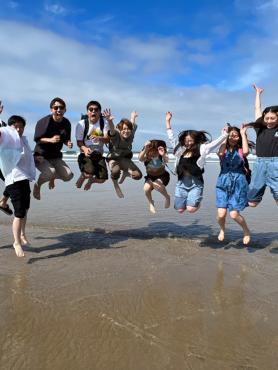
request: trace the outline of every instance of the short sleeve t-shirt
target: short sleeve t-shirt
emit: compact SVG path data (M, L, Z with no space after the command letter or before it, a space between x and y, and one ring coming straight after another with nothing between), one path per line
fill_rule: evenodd
M256 132L257 136L256 145L256 155L259 157L278 157L278 125L274 128L268 128L264 126L259 126L261 127L256 127L254 128Z
M75 134L77 142L78 141L83 141L83 137L84 139L84 144L92 150L95 151L99 151L97 152L103 153L103 147L104 143L103 142L99 142L97 138L93 138L92 136L102 137L107 135L109 127L108 128L108 124L105 120L104 123L103 133L101 130L99 121L94 124L89 121L89 127L88 132L85 138L84 137L85 124L85 120L82 120L77 123Z

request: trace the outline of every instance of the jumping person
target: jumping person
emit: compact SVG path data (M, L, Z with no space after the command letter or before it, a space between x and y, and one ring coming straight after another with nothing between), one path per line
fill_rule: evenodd
M34 158L37 169L41 172L37 181L34 185L33 196L39 201L41 197L40 191L42 185L47 182L49 183L49 189L53 189L55 186L55 179L60 179L64 181L69 181L73 178L73 174L67 164L62 159L62 154L61 150L64 144L71 149L73 145L71 141L71 125L68 119L64 117L66 110L66 103L60 98L56 96L50 103L51 114L39 120L36 125L34 139L36 143L34 151Z
M269 187L276 203L278 206L278 106L272 106L266 107L261 113L261 95L264 90L253 84L256 92L255 99L255 122L243 125L248 128L254 128L256 135L256 152L257 158L254 164L252 178L249 188L248 199L249 206L256 207L262 200L266 187Z
M133 180L138 180L142 178L142 173L132 160L133 153L132 152L132 145L137 127L136 121L137 115L136 111L132 111L130 120L122 118L115 128L112 115L110 109L106 109L103 114L109 125L108 135L110 139L110 145L109 152L107 156L108 163L111 173L111 177L116 193L119 198L123 198L124 196L120 188L118 181L123 170L124 176L130 176Z
M104 144L110 142L107 134L109 127L107 123L103 118L101 112L101 106L99 102L95 101L90 101L87 105L87 116L83 119L79 121L76 127L76 136L77 144L81 152L78 158L78 162L81 174L76 183L76 188L81 188L85 180L88 179L88 180L83 189L88 191L93 183L104 183L108 178L108 173L105 159L103 156L103 148Z
M183 131L179 134L178 139L174 136L171 125L172 113L167 111L166 116L166 128L169 140L174 150L173 154L176 156L176 172L178 177L178 181L176 185L175 192L174 208L180 213L186 211L190 213L196 212L200 206L203 194L204 184L203 175L206 155L218 149L221 144L225 141L228 135L227 132L227 128L224 128L221 136L217 139L209 143L208 133L204 131L187 130Z
M230 217L242 227L244 236L243 237L243 244L247 245L250 241L250 231L243 216L239 213L248 205L247 197L248 191L248 182L246 177L245 158L249 153L249 147L246 132L247 128L238 128L234 126L228 128L228 133L229 135L226 142L222 144L218 152L218 155L220 159L221 171L218 177L216 187L216 205L218 209L218 215L217 219L220 227L220 231L218 236L218 240L223 241L225 237L225 224L227 211L229 209Z
M170 178L169 172L166 171L165 166L168 160L167 155L167 149L165 141L161 140L151 140L146 142L142 151L140 152L138 157L140 161L144 162L146 169L147 175L145 178L144 191L148 201L149 205L149 209L151 213L155 214L156 210L154 206L154 202L152 196L152 191L155 189L164 196L165 200L165 208L170 208L170 197L166 190L166 186L168 185Z
M1 153L2 159L2 168L5 178L5 191L10 198L14 209L14 218L12 228L14 239L13 246L18 257L24 257L22 246L29 244L25 231L27 218L27 213L30 206L30 181L35 180L35 166L32 151L28 143L27 139L23 134L26 123L23 117L14 115L9 118L8 123L13 129L7 128L0 128L0 146L7 146L7 152L6 156L3 148Z
M12 211L7 203L9 198L8 194L4 192L2 197L0 200L0 210L6 214L7 215L12 215L13 213L13 211ZM2 127L6 127L6 123L2 120L0 118L0 128ZM0 115L3 111L4 107L1 100L0 101ZM3 181L5 181L5 179L3 175L1 169L0 172L0 179Z

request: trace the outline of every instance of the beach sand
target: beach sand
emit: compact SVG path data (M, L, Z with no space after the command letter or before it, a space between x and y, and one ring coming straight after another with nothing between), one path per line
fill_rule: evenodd
M244 213L253 232L253 240L249 248L243 247L241 230L229 220L227 226L227 240L222 243L217 241L218 229L215 220L214 189L217 166L208 165L207 169L205 198L198 214L180 216L172 209L164 211L162 198L155 196L157 215L149 215L142 191L143 184L127 180L123 187L126 199L116 199L110 182L87 192L74 189L74 182L66 184L57 183L56 190L43 189L41 202L33 200L28 225L28 235L32 245L25 248L25 258L17 258L11 246L11 218L1 215L0 272L0 369L131 369L276 369L278 360L277 350L278 342L278 292L276 281L278 273L277 207L267 193L262 204L257 210L247 209ZM173 193L175 179L172 179L168 190Z

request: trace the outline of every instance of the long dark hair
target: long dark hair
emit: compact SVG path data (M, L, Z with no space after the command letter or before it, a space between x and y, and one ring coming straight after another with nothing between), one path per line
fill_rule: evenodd
M190 150L185 150L192 152L192 156L199 156L200 154L200 145L211 141L211 136L208 132L204 131L189 130L185 130L185 131L180 132L178 138L178 142L179 142L177 146L174 150L174 154L176 152L179 147L184 146L184 141L186 136L190 136L194 139L194 144Z
M237 144L238 149L239 148L242 148L242 138L241 133L239 128L235 126L231 126L230 124L226 124L228 125L228 135L231 131L235 131L237 132L239 136L239 140ZM255 147L255 143L253 141L249 140L247 140L248 144L248 146L250 149L254 149ZM230 148L229 141L227 138L226 145L226 149L228 149Z

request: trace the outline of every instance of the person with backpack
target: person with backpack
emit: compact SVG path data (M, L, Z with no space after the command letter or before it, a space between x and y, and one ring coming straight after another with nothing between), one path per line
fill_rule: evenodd
M221 136L210 143L209 140L208 133L204 131L188 130L182 131L176 139L171 126L172 113L167 111L166 116L166 126L167 134L173 150L176 160L175 169L178 179L175 190L174 208L180 213L186 211L189 213L195 213L200 207L202 199L204 186L203 174L206 157L209 153L217 151L219 147L226 139L228 135L226 126L222 131Z
M90 101L87 105L87 114L77 123L75 134L78 146L81 152L78 157L78 162L81 174L76 183L76 188L81 188L85 180L88 179L83 189L88 191L93 183L104 183L108 178L108 173L105 159L103 156L103 148L104 144L108 143L109 139L107 135L109 127L107 122L104 119L101 113L101 104L97 101Z
M107 159L111 174L111 178L117 195L120 199L124 197L119 185L119 180L122 170L123 174L121 182L123 181L125 177L130 177L135 180L138 180L142 178L142 174L140 170L132 160L133 154L132 149L132 145L137 127L136 121L137 115L136 111L131 112L131 116L130 120L124 118L119 122L115 128L113 121L113 117L109 108L104 111L104 115L109 125L108 135L110 139L109 146L109 152L107 155Z
M69 181L73 178L73 174L69 167L62 159L63 155L61 151L64 144L71 149L73 145L71 141L71 123L64 115L66 111L66 104L63 99L56 97L50 103L51 114L44 117L37 122L35 130L34 139L36 143L34 150L34 156L36 168L41 172L37 181L34 185L33 192L34 199L40 200L41 198L40 190L42 185L47 182L49 183L49 189L53 189L55 186L55 179L60 179L64 181Z
M231 125L228 129L228 136L226 142L222 144L218 151L218 155L220 159L221 170L216 183L216 206L218 210L217 218L220 229L218 240L223 241L225 237L225 226L227 211L229 211L230 217L242 227L244 236L243 237L243 244L246 245L250 243L251 238L250 231L244 218L240 213L248 204L247 196L248 192L248 181L250 173L247 158L246 158L249 153L249 147L246 133L247 129L246 127L239 128Z
M256 207L262 200L266 187L269 187L275 201L278 206L278 105L266 107L262 112L261 107L261 94L263 93L263 89L254 84L253 86L255 90L255 122L245 124L245 127L254 129L256 133L256 155L257 157L253 167L252 179L249 187L248 196L248 203L250 207Z
M170 208L170 197L167 192L166 187L170 180L170 176L168 172L165 167L168 160L167 155L167 149L165 141L161 140L150 140L145 143L144 147L140 153L138 157L140 161L144 162L147 174L145 177L144 191L148 201L149 205L149 209L152 214L156 213L152 196L152 191L155 189L164 196L165 200L165 208Z

